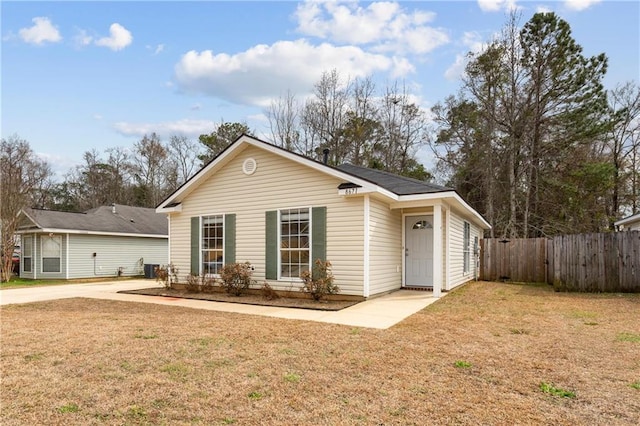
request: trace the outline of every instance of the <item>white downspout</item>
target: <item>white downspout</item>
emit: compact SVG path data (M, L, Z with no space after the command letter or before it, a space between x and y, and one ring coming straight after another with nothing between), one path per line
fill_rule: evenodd
M66 246L65 255L66 259L65 274L66 279L69 279L69 250L70 236L68 232L66 235Z

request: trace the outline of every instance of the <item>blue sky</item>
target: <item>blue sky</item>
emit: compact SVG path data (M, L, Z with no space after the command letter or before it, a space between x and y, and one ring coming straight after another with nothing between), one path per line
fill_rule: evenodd
M18 134L61 175L82 160L83 153L94 148L100 152L112 147L130 147L144 135L155 131L166 139L174 133L194 138L203 133L210 133L222 120L246 122L259 137L270 133L265 115L269 102L290 90L301 100L310 93L323 71L335 68L345 77L374 76L380 90L395 80L406 83L419 104L426 109L458 90L465 52L478 49L502 29L510 8L520 8L523 24L537 11L554 11L570 23L574 37L588 57L604 52L610 58L605 87L640 79L640 2L581 0L558 1L479 0L475 1L346 2L243 1L141 2L59 2L1 1L1 137Z

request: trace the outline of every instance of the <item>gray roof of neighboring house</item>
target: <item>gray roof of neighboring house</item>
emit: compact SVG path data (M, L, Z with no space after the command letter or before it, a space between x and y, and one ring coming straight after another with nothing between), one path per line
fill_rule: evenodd
M103 206L80 213L35 209L28 208L23 210L24 214L33 222L37 228L84 231L100 233L139 234L152 235L168 235L168 221L166 215L157 213L155 209L129 206L116 204L115 206ZM21 227L22 231L29 227Z
M359 178L369 181L398 195L405 195L431 193L450 191L454 191L454 189L411 178L400 176L384 171L351 165L352 164L344 164L337 167L340 170Z

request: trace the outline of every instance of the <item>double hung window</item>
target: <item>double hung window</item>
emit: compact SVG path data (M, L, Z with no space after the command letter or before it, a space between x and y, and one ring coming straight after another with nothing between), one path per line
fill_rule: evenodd
M302 272L310 269L310 233L311 225L309 208L298 208L296 209L288 209L280 211L280 278L298 278Z
M21 250L22 256L22 264L23 272L32 272L32 259L33 241L32 236L24 236L22 239L22 246Z
M62 237L58 234L53 236L43 236L41 241L42 253L42 273L57 273L61 272Z
M210 216L203 216L201 220L202 232L201 250L202 268L202 274L207 275L217 275L224 264L224 219L223 215L214 215Z
M466 221L464 222L463 245L463 271L465 274L470 272L470 254L471 250L470 243L471 242L470 235L470 224Z

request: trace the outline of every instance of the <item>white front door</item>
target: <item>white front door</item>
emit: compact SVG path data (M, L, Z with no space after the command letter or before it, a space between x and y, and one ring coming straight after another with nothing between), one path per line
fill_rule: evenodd
M405 219L405 286L433 286L433 216L421 215L423 216L407 216Z

